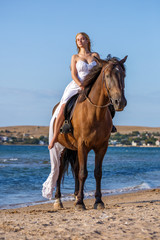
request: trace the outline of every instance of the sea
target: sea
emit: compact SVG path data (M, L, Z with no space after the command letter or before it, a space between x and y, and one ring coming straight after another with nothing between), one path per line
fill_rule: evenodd
M43 182L46 180L50 172L50 165L49 152L47 146L34 146L0 145L0 209L6 209L22 207L39 204L54 202L54 191L52 200L48 200L42 197L41 191ZM109 147L103 161L102 190L102 196L106 195L126 193L137 191L145 189L160 188L160 148L148 147L143 148L141 147ZM88 176L84 188L85 198L94 198L95 190L94 165L94 153L92 150L88 156L88 164L87 162ZM62 187L62 201L74 200L74 178L69 167L68 175L66 174Z

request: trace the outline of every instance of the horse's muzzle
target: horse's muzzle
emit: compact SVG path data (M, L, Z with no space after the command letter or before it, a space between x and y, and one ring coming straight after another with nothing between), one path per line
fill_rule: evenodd
M121 98L113 100L112 98L112 104L113 104L116 111L123 111L123 110L126 106L127 105L127 101L125 97L123 97Z

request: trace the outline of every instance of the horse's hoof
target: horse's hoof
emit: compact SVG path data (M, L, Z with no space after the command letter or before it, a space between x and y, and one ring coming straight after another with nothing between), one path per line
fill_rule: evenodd
M98 202L100 203L95 203L93 207L94 209L98 209L98 210L106 208L105 207L105 206L103 202Z
M83 202L83 204L79 204L75 203L75 210L81 211L86 210L86 208L84 204Z
M63 209L63 205L61 201L62 200L57 199L54 204L54 210L58 210Z

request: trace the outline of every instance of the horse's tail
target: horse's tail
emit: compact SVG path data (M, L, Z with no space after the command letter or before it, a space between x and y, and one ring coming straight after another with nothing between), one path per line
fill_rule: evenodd
M77 173L78 175L78 168L79 170L78 161L78 156L77 151L74 151L66 148L64 151L63 155L61 159L61 163L63 167L62 180L63 183L64 179L64 178L66 171L68 175L68 173L69 163L71 166L71 170L74 177L76 176Z

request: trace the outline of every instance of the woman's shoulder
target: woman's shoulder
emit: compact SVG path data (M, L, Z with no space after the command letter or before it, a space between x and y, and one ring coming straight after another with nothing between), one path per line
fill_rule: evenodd
M78 56L79 55L75 54L73 56L72 54L71 61L71 71L77 62Z
M78 57L78 54L74 54L73 56L72 54L72 60L76 61Z

